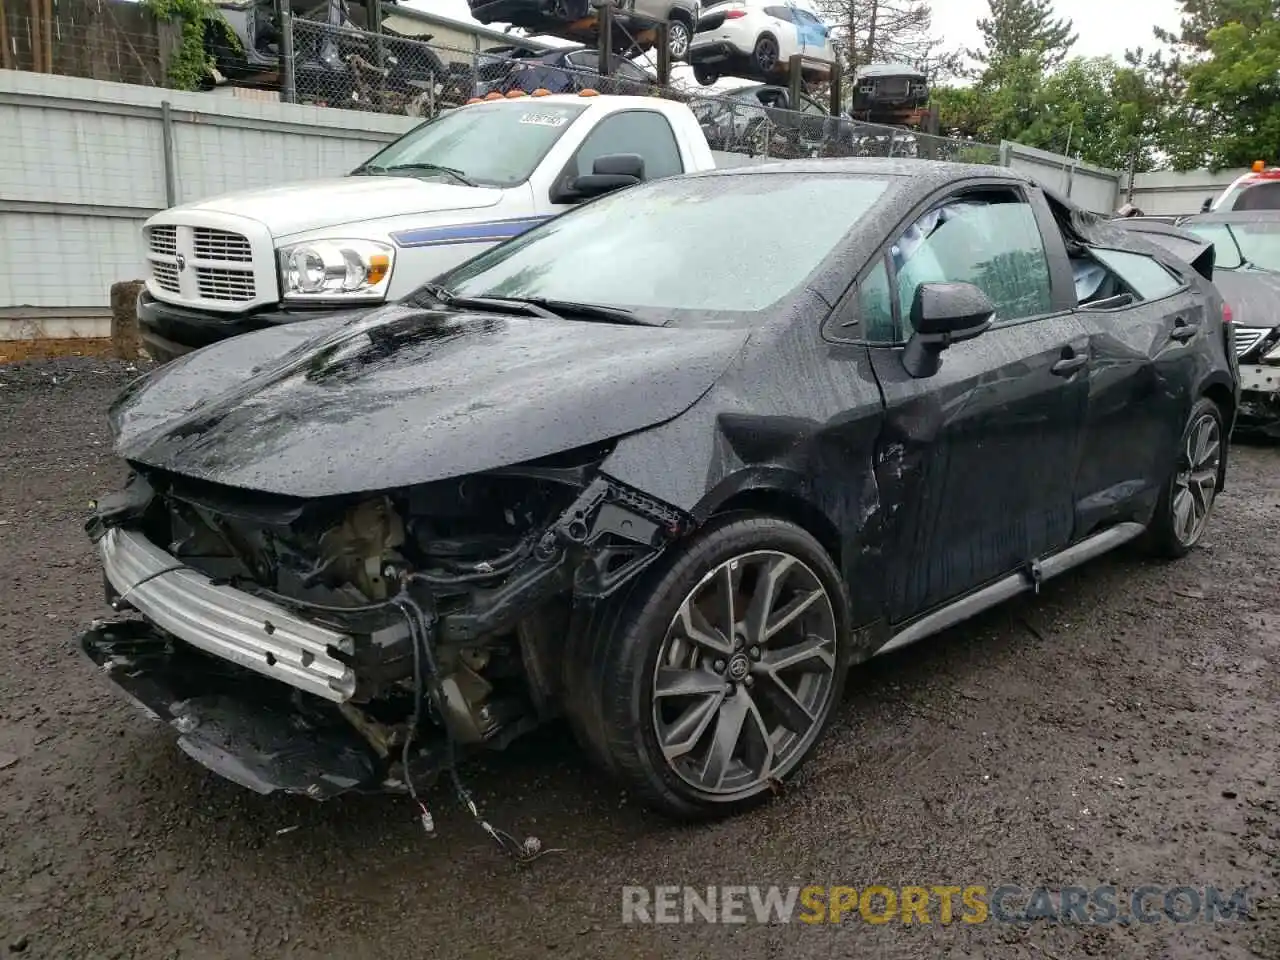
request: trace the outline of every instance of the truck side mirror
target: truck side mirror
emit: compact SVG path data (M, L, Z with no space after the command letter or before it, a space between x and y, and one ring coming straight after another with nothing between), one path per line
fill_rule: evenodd
M902 355L902 364L912 378L926 378L934 375L940 368L940 354L952 344L975 338L987 330L994 318L995 308L985 293L971 283L923 283L917 286L910 312L913 333Z
M551 198L553 202L564 203L591 198L638 184L644 180L644 159L637 154L613 154L597 157L593 164L593 173L572 178L565 188L556 189Z
M1208 197L1203 202L1201 206L1200 213L1206 213L1211 212L1213 197Z

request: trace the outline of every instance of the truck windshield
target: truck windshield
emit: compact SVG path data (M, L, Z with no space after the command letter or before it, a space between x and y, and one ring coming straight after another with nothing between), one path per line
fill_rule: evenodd
M1216 250L1216 267L1222 269L1257 268L1280 272L1280 219L1270 222L1214 223L1210 222L1186 224L1187 229L1213 242Z
M469 105L449 111L436 119L419 126L366 161L351 175L389 175L441 179L457 183L505 187L524 183L571 124L587 107L583 105L522 100Z
M671 323L712 321L745 322L800 289L885 193L889 180L848 174L805 174L728 175L657 180L611 194L564 214L482 254L435 280L436 291L462 298L491 298L586 305L631 312L636 322ZM785 243L761 242L787 222L795 226Z

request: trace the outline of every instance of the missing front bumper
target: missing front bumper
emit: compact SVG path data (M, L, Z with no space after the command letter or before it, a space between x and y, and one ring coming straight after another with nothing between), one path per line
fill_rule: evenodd
M160 549L139 532L114 526L97 542L106 577L122 603L137 610L161 628L204 651L335 703L351 698L356 685L354 672L334 654L354 651L352 637L295 615L282 607L213 580Z
M374 791L387 788L383 761L338 715L326 716L327 703L308 710L300 694L170 639L144 621L126 620L95 625L79 638L82 651L142 712L175 728L179 746L186 754L222 777L261 794L284 792L323 800L351 791Z

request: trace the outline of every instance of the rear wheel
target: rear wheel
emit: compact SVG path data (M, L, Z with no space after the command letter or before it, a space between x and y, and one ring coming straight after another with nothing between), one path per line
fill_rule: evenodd
M1201 398L1194 407L1182 435L1177 460L1159 500L1149 532L1152 545L1157 552L1171 558L1183 557L1200 542L1207 527L1220 485L1226 441L1224 416L1220 407L1209 398Z
M695 79L700 85L707 86L714 84L720 77L719 71L710 66L699 64L694 64L693 69Z
M599 684L598 717L583 719L599 728L590 747L604 753L604 764L650 806L670 816L686 819L728 815L767 798L813 752L844 689L850 616L845 589L833 562L816 540L799 527L777 518L740 514L717 522L673 556L667 565L615 603L615 614L594 619L609 632L592 637L594 682Z
M752 55L753 64L761 73L771 74L778 68L780 52L777 40L769 34L763 34L757 40Z
M668 23L669 51L671 59L677 61L687 59L692 38L692 31L688 22L682 19L673 17Z

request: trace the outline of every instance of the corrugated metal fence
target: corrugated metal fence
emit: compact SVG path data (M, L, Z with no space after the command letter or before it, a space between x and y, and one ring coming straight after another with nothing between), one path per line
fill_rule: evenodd
M422 121L412 118L266 102L16 71L0 73L0 233L0 339L52 336L101 335L111 283L141 276L143 257L140 224L165 206L229 192L346 173L384 144Z

